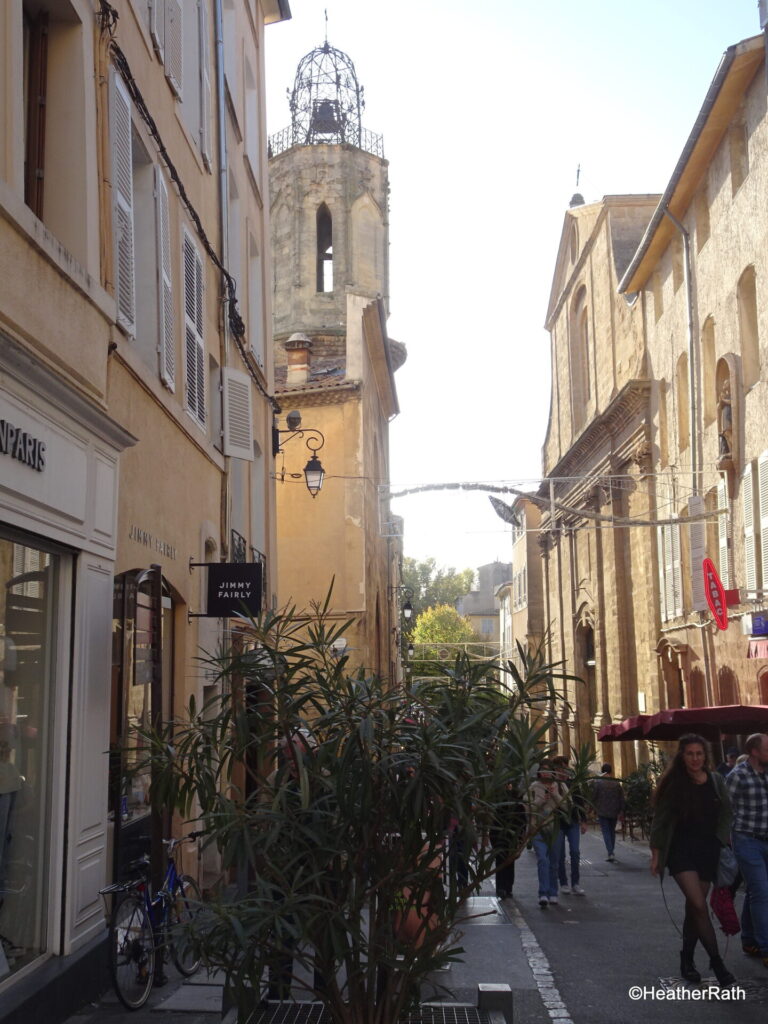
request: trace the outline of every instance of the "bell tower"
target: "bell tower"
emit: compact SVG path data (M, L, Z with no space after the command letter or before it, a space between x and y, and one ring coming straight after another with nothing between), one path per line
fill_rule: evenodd
M349 296L373 301L380 297L388 309L389 281L388 249L388 163L384 158L382 137L363 128L364 93L351 58L326 41L299 61L292 90L288 90L291 124L270 138L269 158L274 281L273 286L274 334L276 363L280 363L283 342L296 331L312 337L315 355L342 355L346 334Z

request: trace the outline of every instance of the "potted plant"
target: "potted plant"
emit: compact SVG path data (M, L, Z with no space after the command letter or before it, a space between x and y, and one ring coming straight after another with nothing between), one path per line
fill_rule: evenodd
M496 869L497 856L511 861L525 847L530 831L542 826L519 811L542 758L551 751L549 737L562 702L557 685L565 676L560 666L547 664L541 651L521 652L522 671L509 663L500 683L485 681L491 666L460 657L437 678L409 687L351 672L347 656L334 655L334 642L349 626L330 621L328 599L308 619L291 610L269 614L249 626L250 650L227 650L208 660L222 680L222 695L204 709L191 702L184 718L143 734L151 752L153 805L174 808L203 830L237 880L237 895L212 900L197 921L195 940L207 963L223 971L228 997L245 1023L270 985L274 995L286 997L300 965L314 980L305 983L336 1024L395 1024L418 998L420 983L437 968L461 956L455 924L462 905ZM456 850L462 855L463 870L451 870ZM548 695L552 714L542 713L542 694ZM576 773L586 779L586 754Z

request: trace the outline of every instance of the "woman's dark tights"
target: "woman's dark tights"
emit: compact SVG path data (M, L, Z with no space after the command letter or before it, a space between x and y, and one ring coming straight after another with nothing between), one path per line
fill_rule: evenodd
M683 927L683 951L692 956L697 940L700 940L711 960L719 956L716 937L709 913L706 900L711 883L703 881L695 871L683 871L673 876L685 898L685 915Z

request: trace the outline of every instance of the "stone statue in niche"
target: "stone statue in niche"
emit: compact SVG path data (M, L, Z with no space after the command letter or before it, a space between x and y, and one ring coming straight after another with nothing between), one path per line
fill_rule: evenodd
M722 383L718 400L717 407L719 442L719 458L732 458L733 448L733 421L730 382L727 377Z

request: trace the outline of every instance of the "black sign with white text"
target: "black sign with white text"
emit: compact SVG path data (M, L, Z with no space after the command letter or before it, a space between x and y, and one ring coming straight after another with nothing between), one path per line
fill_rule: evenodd
M230 617L247 613L255 617L261 612L262 584L262 564L256 563L207 563L208 579L206 617Z

